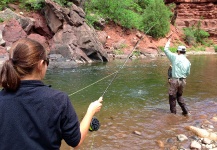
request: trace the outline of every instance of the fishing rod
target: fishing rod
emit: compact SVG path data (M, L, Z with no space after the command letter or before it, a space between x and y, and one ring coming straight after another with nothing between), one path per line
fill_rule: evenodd
M103 97L108 90L108 89L111 85L112 83L115 79L120 71L121 70L122 70L125 65L134 51L139 43L140 43L141 39L142 41L145 36L156 24L155 24L151 26L145 33L136 43L132 50L131 49L131 53L129 53L125 61L122 66L117 70L119 71L116 71L116 73L111 81L108 85L104 92L103 93L101 97Z
M155 24L151 26L145 33L136 43L132 50L131 51L128 55L125 61L122 66L117 70L119 71L116 71L114 76L106 88L101 97L103 97L108 90L111 85L117 76L121 69L123 69L123 68L129 59L133 52L136 48L140 41L143 40L143 39L145 36L156 24ZM91 121L89 131L97 131L99 129L100 125L99 120L95 117L93 117Z

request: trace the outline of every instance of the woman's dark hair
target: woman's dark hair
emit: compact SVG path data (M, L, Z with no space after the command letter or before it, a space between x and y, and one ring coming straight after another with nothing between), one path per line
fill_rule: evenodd
M19 40L13 44L10 50L9 56L9 60L5 61L5 62L2 67L0 74L0 86L2 86L5 90L12 91L16 91L18 88L20 84L21 78L32 73L35 68L37 64L40 60L46 60L46 51L43 46L39 43L33 40L26 38L24 38Z

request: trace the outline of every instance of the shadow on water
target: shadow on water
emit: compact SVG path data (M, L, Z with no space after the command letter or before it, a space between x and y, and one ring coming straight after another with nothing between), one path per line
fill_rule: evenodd
M168 97L167 92L168 88L167 79L167 70L170 63L165 57L153 59L135 60L129 61L123 69L119 72L117 77L109 88L104 96L103 107L101 111L95 116L100 120L101 126L97 132L90 132L80 148L82 150L90 149L99 150L131 149L140 150L154 150L159 148L155 141L160 140L167 143L168 139L176 137L179 134L185 134L190 136L190 132L186 131L185 127L191 125L195 125L211 119L215 115L217 115L217 82L216 78L217 70L217 56L188 56L192 64L191 74L187 79L187 85L184 93L184 97L188 106L192 114L190 117L183 117L181 114L181 109L177 106L178 115L174 115L169 112ZM53 88L64 91L69 94L73 93L89 85L118 70L123 64L124 60L117 60L104 64L95 64L82 66L69 70L49 70L44 83L53 84ZM70 96L71 101L77 112L80 120L82 119L90 102L99 98L111 81L113 76L111 76L77 93ZM70 148L64 143L60 150L66 150ZM137 135L132 132L137 131L142 135ZM216 126L214 121L214 126Z

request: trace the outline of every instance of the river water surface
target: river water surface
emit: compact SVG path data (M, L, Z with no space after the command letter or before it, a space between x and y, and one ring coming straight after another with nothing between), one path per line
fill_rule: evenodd
M187 80L187 84L184 93L184 97L192 115L188 117L181 116L181 109L177 105L177 115L170 114L168 100L168 95L167 70L170 64L167 58L163 57L133 60L129 60L123 68L119 72L104 96L103 106L101 111L95 115L99 120L101 125L99 130L95 132L90 132L80 148L82 150L90 149L101 150L158 150L159 148L155 141L159 140L165 142L170 138L176 137L179 133L189 135L185 128L187 126L197 124L206 120L210 120L213 116L217 116L217 64L217 55L190 55L188 57L191 62L191 73ZM44 83L51 84L53 88L63 91L70 95L71 101L77 113L80 121L85 113L89 104L101 96L115 75L107 77L109 75L120 69L124 63L124 60L115 60L111 62L79 66L73 69L68 69L48 70ZM69 148L64 142L60 150L68 150ZM134 131L139 131L141 135L134 134ZM217 124L213 123L216 128Z

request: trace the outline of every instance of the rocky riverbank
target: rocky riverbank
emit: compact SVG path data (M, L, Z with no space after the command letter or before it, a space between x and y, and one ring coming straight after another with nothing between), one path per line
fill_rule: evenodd
M191 126L187 126L186 129L187 132L185 133L180 134L170 138L165 142L160 140L156 141L156 143L161 149L164 148L168 147L168 145L174 145L170 147L170 150L213 150L217 150L217 136L214 123L216 124L217 120L217 116L213 116L210 120L207 120L201 123L198 123ZM187 116L190 117L192 116Z

